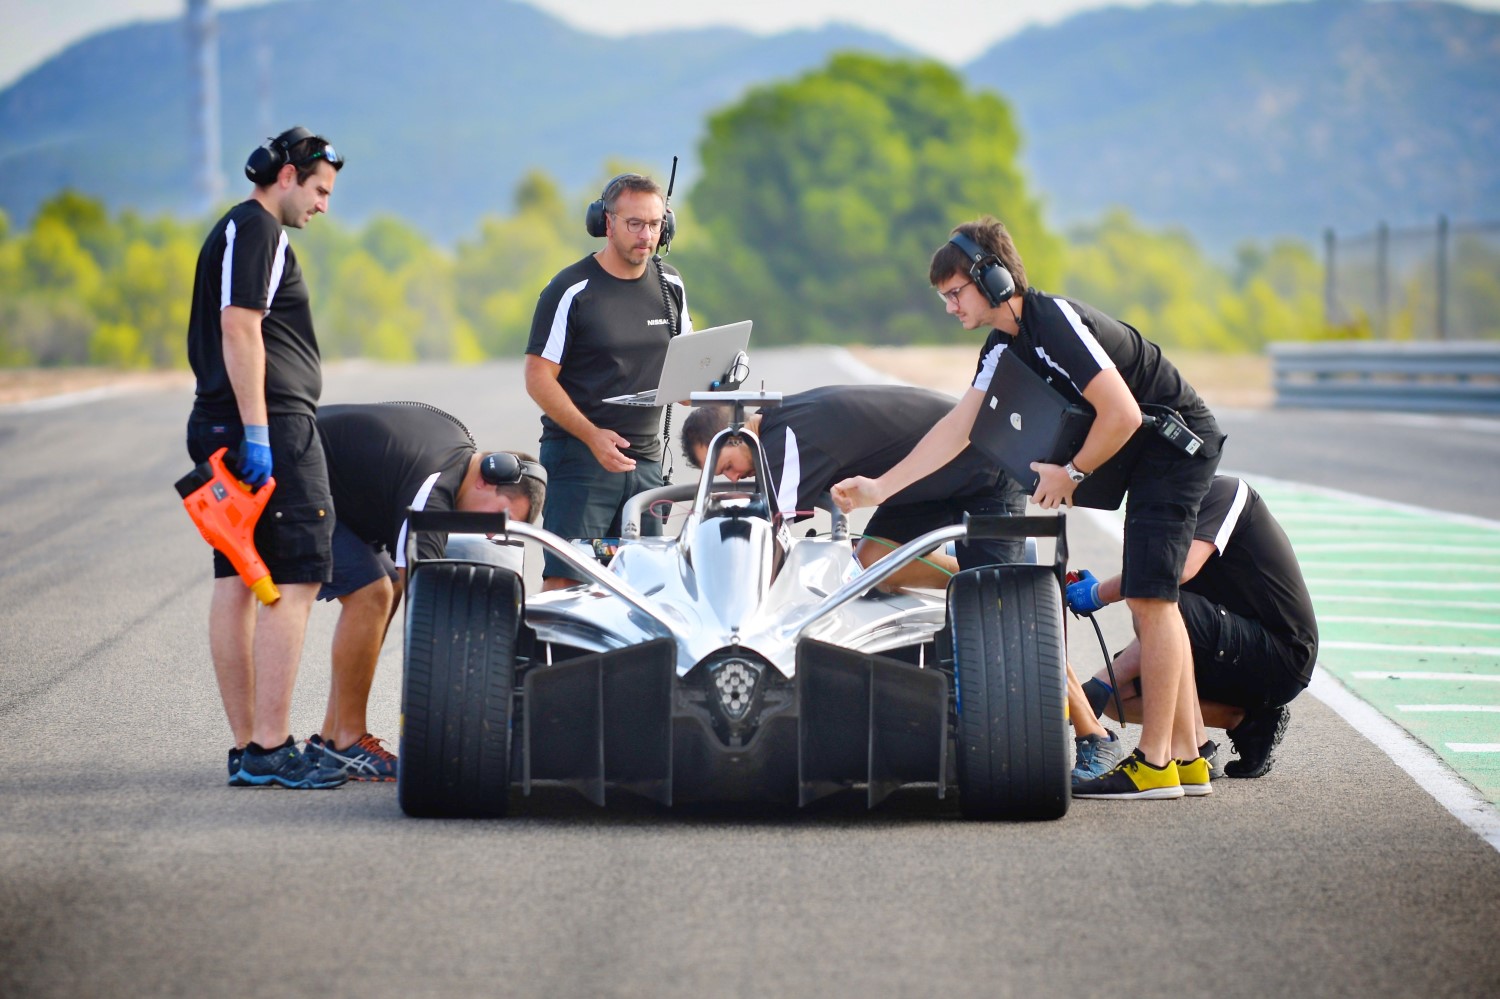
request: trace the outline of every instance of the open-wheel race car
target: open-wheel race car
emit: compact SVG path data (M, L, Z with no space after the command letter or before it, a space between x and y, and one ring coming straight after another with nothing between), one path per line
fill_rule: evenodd
M601 806L616 791L660 801L768 801L803 805L848 788L863 788L871 808L905 784L933 787L940 798L956 788L961 814L972 819L1054 819L1065 814L1070 798L1070 735L1066 714L1062 584L1066 547L1062 516L973 518L914 539L863 572L853 560L845 519L832 508L832 534L797 538L775 512L764 454L741 420L746 404L775 405L780 393L714 393L735 407L735 420L711 442L703 468L712 470L731 436L748 445L758 474L733 484L705 472L695 485L670 485L635 497L623 513L621 542L607 566L566 539L501 515L412 512L411 531L491 532L538 542L567 561L584 585L527 597L516 573L485 563L442 559L409 562L398 798L405 813L418 816L505 816L513 789L562 784ZM878 588L896 569L953 539L1056 536L1055 565L1000 564L958 573L945 592ZM692 504L675 537L640 537L641 512L686 500Z

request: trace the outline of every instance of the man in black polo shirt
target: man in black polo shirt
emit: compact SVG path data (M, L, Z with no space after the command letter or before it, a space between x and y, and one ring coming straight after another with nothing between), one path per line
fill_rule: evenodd
M317 421L327 460L337 520L333 538L333 575L318 597L342 603L332 647L332 681L323 728L309 740L309 755L357 780L390 781L396 778L396 760L367 729L367 704L381 646L405 586L408 510L502 512L528 522L544 509L546 476L529 457L511 452L481 453L466 427L450 414L421 402L322 406ZM425 532L416 539L419 558L443 558L447 537Z
M226 557L214 552L215 583L210 612L210 648L221 695L236 745L229 752L230 786L337 787L345 778L324 772L299 752L289 730L290 708L308 613L330 569L333 512L325 464L313 417L322 388L319 348L313 326L307 287L283 227L300 228L326 209L342 161L328 141L294 127L252 153L245 172L255 185L250 197L216 221L199 254L188 334L188 354L198 385L187 429L187 448L196 463L223 447L237 453L237 472L247 484L258 487L274 474L277 486L256 528L254 542L281 594L275 604L260 610Z
M831 385L788 396L778 405L747 417L746 427L759 438L767 461L777 508L786 523L812 515L813 505L832 483L854 475L878 476L899 461L956 403L951 397L922 388L891 385ZM872 514L855 555L867 567L899 545L933 529L963 522L963 515L1022 515L1026 497L1020 485L971 446L941 468L890 497ZM929 556L926 564L914 561L894 574L886 585L944 587L949 576L960 568L1023 560L1024 539L958 544L956 560L941 553ZM683 427L683 454L694 468L701 468L712 437L728 426L730 411L726 405L696 406ZM755 473L747 447L732 446L721 451L716 473L734 480Z
M527 391L543 411L540 459L548 471L551 496L543 526L564 538L618 536L621 509L629 497L662 484L662 408L604 404L604 398L651 389L660 375L671 336L693 332L681 277L654 252L670 238L671 217L659 184L636 173L612 179L597 204L607 240L603 248L559 272L542 292L535 311L524 366ZM575 585L564 563L549 551L543 566L544 590ZM646 517L644 534L660 534L660 522Z
M1290 541L1259 494L1240 478L1217 477L1200 508L1193 540L1183 572L1179 603L1191 643L1202 724L1226 730L1239 757L1224 767L1229 777L1256 778L1270 771L1273 751L1285 732L1290 712L1287 706L1309 683L1317 660L1318 630L1312 601ZM1120 577L1099 581L1087 573L1067 590L1068 605L1077 613L1091 613L1119 599ZM1122 707L1129 720L1138 716L1140 702L1134 679L1139 675L1140 647L1138 640L1126 648L1114 662L1115 679L1122 684ZM1082 685L1096 712L1113 707L1107 675L1103 673Z
M1200 441L1191 454L1153 433L1121 472L1127 485L1123 593L1136 620L1141 641L1144 688L1142 731L1137 751L1103 776L1074 786L1074 796L1139 799L1210 795L1209 769L1196 741L1196 701L1191 678L1191 650L1177 602L1178 582L1191 540L1198 507L1212 480L1223 438L1207 406L1156 346L1131 327L1080 302L1046 294L1028 286L1022 260L1003 224L989 217L958 226L932 257L928 280L966 329L989 329L971 389L907 457L879 478L855 477L834 485L832 493L843 509L876 504L939 467L967 446L972 428L1002 352L1014 347L1020 360L1071 402L1088 404L1096 414L1087 437L1075 455L1062 465L1033 462L1040 481L1031 499L1046 509L1070 502L1079 483L1117 453L1143 425L1142 405L1169 407Z

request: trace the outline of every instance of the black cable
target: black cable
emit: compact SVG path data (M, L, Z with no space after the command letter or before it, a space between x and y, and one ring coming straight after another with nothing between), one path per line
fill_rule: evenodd
M660 254L656 252L652 259L656 265L656 269L669 328L669 339L677 337L679 330L679 323L672 299L669 283L665 275ZM670 436L672 409L672 400L661 400L664 404L664 420L662 433L664 469L663 480L669 482L676 467L670 447Z
M1127 723L1125 719L1118 684L1113 668L1113 660L1109 653L1106 641L1102 633L1102 629L1093 613L1082 615L1087 617L1093 625L1100 644L1116 705L1119 722L1123 731Z

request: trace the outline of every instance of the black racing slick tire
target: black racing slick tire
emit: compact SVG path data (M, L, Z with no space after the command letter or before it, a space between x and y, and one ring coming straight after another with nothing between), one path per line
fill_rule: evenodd
M507 811L511 770L510 753L517 638L522 616L523 584L513 571L494 566L462 561L419 562L408 583L402 716L397 788L400 806L407 815L426 817L503 817Z
M947 594L949 635L952 644L957 696L956 764L961 812L966 818L982 820L1050 820L1065 816L1071 797L1062 593L1052 568L1032 565L1004 565L966 570L951 579Z

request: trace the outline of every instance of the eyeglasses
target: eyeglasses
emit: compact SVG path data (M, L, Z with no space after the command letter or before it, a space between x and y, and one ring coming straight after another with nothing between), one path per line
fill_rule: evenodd
M974 284L972 279L945 291L938 289L937 294L949 304L956 306L961 292L966 288Z
M660 233L666 219L647 220L636 218L628 218L621 220L629 232L633 234L639 234L643 228L649 228L653 234ZM620 218L619 213L611 212L616 218Z

